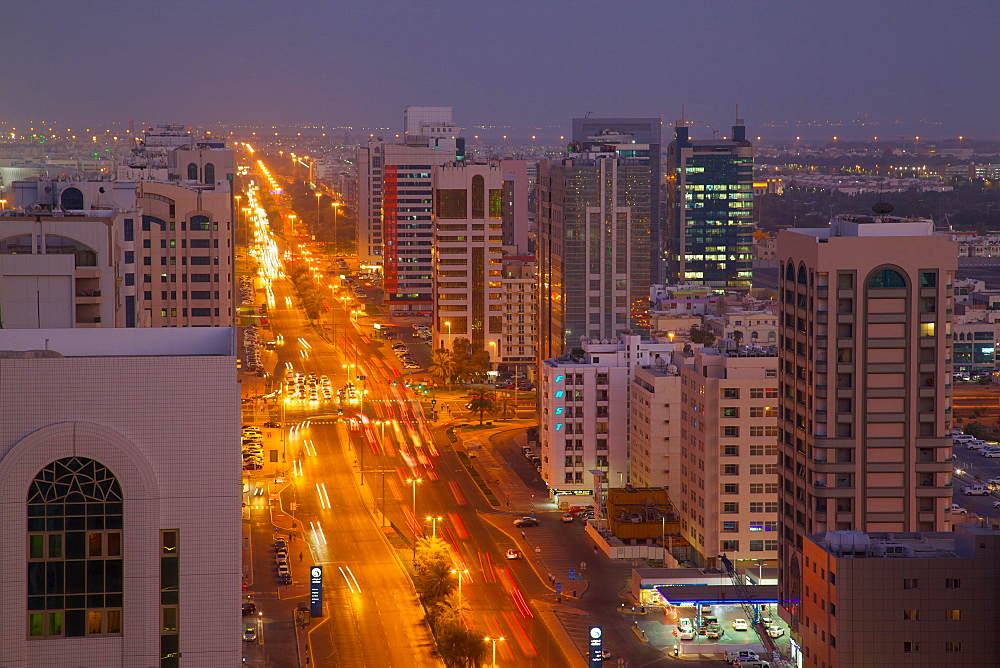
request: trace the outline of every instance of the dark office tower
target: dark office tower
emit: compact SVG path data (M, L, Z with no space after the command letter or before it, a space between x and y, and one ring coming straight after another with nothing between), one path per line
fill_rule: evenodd
M569 157L554 161L543 160L538 164L537 196L537 250L539 297L539 359L543 360L558 356L567 348L580 346L580 336L596 339L612 339L625 329L637 334L648 325L650 224L652 212L650 185L653 170L647 158L619 156L618 146L605 146L588 151L579 145L572 145Z
M748 290L751 285L753 148L745 136L745 128L741 119L737 119L730 139L690 140L687 126L681 120L676 123L674 141L669 145L667 163L674 172L668 175L667 182L670 189L670 251L668 255L669 281L699 284L715 288Z
M572 141L586 149L600 148L601 146L618 145L617 154L622 157L634 158L651 166L651 171L648 184L651 213L649 235L650 261L650 283L663 283L666 275L667 227L667 216L663 205L661 152L662 148L662 122L660 118L573 118Z

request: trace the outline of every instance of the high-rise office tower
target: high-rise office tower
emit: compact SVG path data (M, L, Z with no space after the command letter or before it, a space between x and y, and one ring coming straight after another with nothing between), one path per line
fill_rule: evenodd
M683 121L677 121L674 139L669 146L667 163L672 172L667 174L667 183L671 225L668 259L668 281L694 283L716 288L749 290L751 282L752 239L753 223L752 218L753 148L745 136L745 128L741 119L737 119L730 139L692 140L689 136L689 129Z
M573 119L572 141L588 149L616 144L618 156L633 158L647 163L651 169L648 182L645 186L649 188L650 210L649 248L650 252L650 282L655 284L664 282L666 273L665 255L667 234L666 219L663 203L661 154L662 150L662 120L658 118L606 118L587 117Z
M654 171L648 159L621 156L619 144L595 146L591 149L573 144L569 157L558 160L544 160L539 163L537 189L537 249L539 292L539 359L557 358L567 347L578 347L582 335L592 339L616 339L619 333L628 330L638 334L648 327L650 272L650 228L652 223L654 194L649 187Z
M404 112L404 125L407 129L404 143L389 143L380 138L372 138L366 147L359 149L356 163L358 187L358 254L364 262L383 263L384 302L392 311L432 312L431 243L432 192L431 173L434 166L464 159L464 139L457 136L460 129L451 122L450 107L407 107Z
M792 228L778 233L781 315L779 334L780 416L779 420L780 604L793 626L799 622L804 563L802 554L804 537L830 530L920 532L947 530L952 492L951 388L950 384L952 291L958 246L944 236L935 235L931 220L879 216L836 216L827 228Z
M505 217L527 233L526 177L523 161L496 161L491 163L470 164L459 162L435 167L433 171L434 215L433 240L435 346L452 349L455 338L469 339L475 349L486 349L494 362L498 359L505 332L504 320L503 249ZM519 210L504 212L507 201L523 203Z

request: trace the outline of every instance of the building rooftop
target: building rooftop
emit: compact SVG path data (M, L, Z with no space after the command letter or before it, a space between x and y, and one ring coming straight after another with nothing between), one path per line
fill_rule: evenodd
M833 556L858 559L863 558L954 558L970 556L962 546L963 539L970 535L981 536L999 536L1000 532L995 528L969 524L958 525L956 532L866 532L854 530L840 531L828 531L822 534L814 534L808 538Z
M235 329L226 327L173 327L169 328L120 328L0 329L0 358L23 358L26 351L41 351L40 357L58 357L199 356L236 356ZM16 351L17 355L5 354Z

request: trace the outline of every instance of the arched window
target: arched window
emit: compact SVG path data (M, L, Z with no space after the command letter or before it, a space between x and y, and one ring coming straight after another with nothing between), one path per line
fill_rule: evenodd
M190 216L189 226L191 230L196 230L205 231L211 229L210 218L207 216L198 214Z
M875 271L870 275L867 286L869 289L876 288L906 288L906 280L898 271L888 268L884 268Z
M44 246L46 254L73 254L75 257L75 267L92 267L97 266L97 253L89 247L71 238L50 234L46 234L44 238Z
M32 235L20 235L22 236L10 237L0 241L0 254L31 254L33 247Z
M187 169L187 180L194 181L198 181L198 168L197 164L192 162L188 164Z
M485 215L485 188L484 177L480 175L473 175L471 182L471 203L472 219L484 219Z
M206 163L204 167L204 183L208 185L214 185L215 181L215 168L213 163Z
M807 273L804 264L800 264L798 271L797 282L803 285L807 285Z
M121 488L114 474L100 462L82 457L69 457L52 462L38 472L30 486L27 497L28 556L27 561L27 609L29 638L45 638L122 635L123 571L122 554L123 499Z
M794 282L795 276L794 263L791 261L789 261L786 266L786 275L785 277L787 281Z
M64 211L75 210L84 210L84 197L82 192L76 187L70 187L63 190L60 197L60 203L61 207Z

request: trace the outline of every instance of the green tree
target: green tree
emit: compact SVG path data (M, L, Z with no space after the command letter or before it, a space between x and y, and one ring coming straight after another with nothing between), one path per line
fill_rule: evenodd
M442 347L432 353L431 364L428 370L431 376L441 383L442 385L446 384L450 387L455 371L455 365L450 352L446 349Z
M461 626L450 626L443 628L436 634L439 652L446 666L450 668L476 668L484 662L487 656L487 644L481 631L469 629Z
M495 393L485 387L477 387L469 390L468 395L470 402L472 411L479 413L479 424L483 425L484 415L487 412L492 412L494 409Z
M511 419L517 417L517 405L514 397L508 395L505 395L494 398L494 412L502 419Z
M732 334L732 338L738 346L742 341L744 337L743 332L739 330L735 330Z
M417 565L417 574L415 578L415 586L422 600L428 607L432 607L440 600L444 599L456 586L456 582L451 573L452 567L451 557L448 546L442 539L435 537L426 537L418 540L415 551L415 561Z

